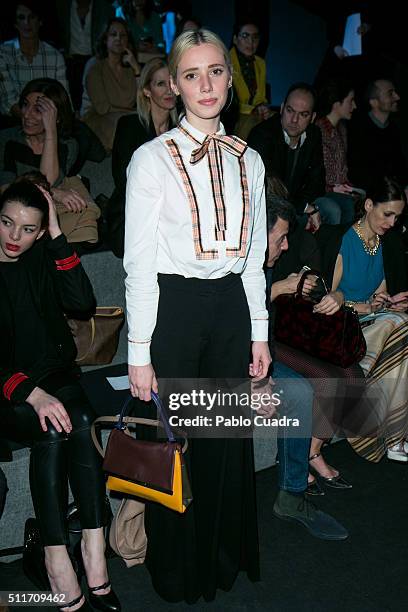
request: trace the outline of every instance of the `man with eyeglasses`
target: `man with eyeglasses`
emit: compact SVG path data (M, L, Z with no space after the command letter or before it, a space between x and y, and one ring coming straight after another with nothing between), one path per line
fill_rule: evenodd
M234 26L233 47L230 52L233 69L233 84L234 92L238 99L239 107L239 118L235 126L234 133L245 140L252 128L260 122L270 117L271 113L266 96L266 65L264 60L256 54L260 38L259 29L257 25L245 19Z
M63 56L53 47L39 38L39 31L42 24L40 2L35 0L26 0L16 5L15 24L18 33L17 37L0 45L0 112L4 115L11 115L19 118L20 112L18 100L20 94L26 84L33 79L45 77L56 79L69 91L66 76L66 69Z
M284 101L281 106L281 113L275 115L253 128L248 139L248 145L257 151L261 155L268 174L276 177L282 181L288 190L288 199L295 207L298 219L303 226L313 231L317 230L321 223L320 213L314 203L317 198L325 194L325 170L324 166L321 133L318 127L314 125L315 113L315 93L312 87L305 83L298 83L290 86Z

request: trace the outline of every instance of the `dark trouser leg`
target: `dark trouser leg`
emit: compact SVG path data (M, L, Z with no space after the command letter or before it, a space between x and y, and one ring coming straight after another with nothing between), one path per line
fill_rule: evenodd
M105 482L102 470L102 460L93 443L91 436L91 425L96 416L81 387L77 384L59 390L59 398L64 404L70 416L73 427L67 441L67 456L68 476L74 499L78 507L81 525L82 529L89 529L101 527L106 523L105 492Z
M65 521L65 511L67 504L68 487L67 474L67 459L66 454L67 438L65 434L60 434L47 420L48 428L47 432L42 431L38 417L31 405L26 403L16 405L5 403L1 406L0 419L1 428L6 427L11 440L31 446L30 461L30 484L33 503L36 516L39 522L40 531L44 544L67 544L68 536Z
M41 536L45 545L69 544L66 521L68 473L75 500L80 508L81 523L83 527L98 527L103 525L104 501L104 484L99 459L89 435L89 428L93 418L93 412L77 381L59 389L62 377L55 377L41 383L41 387L62 401L72 421L73 429L70 435L60 434L48 421L48 430L43 432L37 415L31 405L26 403L16 405L5 403L0 407L0 426L10 432L9 437L15 441L26 444L31 447L30 467L30 484L35 512L39 523Z
M83 74L85 66L91 56L74 55L66 58L66 70L73 107L75 111L80 110L82 102L83 86Z

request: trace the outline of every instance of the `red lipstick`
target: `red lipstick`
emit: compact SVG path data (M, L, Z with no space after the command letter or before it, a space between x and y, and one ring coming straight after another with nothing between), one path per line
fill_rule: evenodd
M14 244L8 243L6 243L6 249L10 251L17 252L20 250L20 246Z

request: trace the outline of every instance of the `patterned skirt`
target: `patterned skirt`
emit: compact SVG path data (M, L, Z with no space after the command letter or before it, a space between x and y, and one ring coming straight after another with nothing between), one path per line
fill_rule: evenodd
M363 329L367 345L367 353L360 363L366 377L367 390L370 400L370 413L367 418L364 429L364 436L360 437L349 438L350 444L359 455L372 462L379 462L386 452L387 448L407 438L408 430L408 314L387 312L376 315L374 323Z

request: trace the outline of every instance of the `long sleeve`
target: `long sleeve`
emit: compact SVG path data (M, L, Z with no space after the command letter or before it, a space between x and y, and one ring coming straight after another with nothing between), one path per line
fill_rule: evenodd
M280 116L276 114L252 128L247 140L248 146L256 151L260 155L267 172L278 175L283 180L284 165L282 160L285 156L284 152L286 146L284 143L281 125Z
M125 240L124 265L127 276L125 281L128 329L129 330L128 363L132 365L145 365L150 363L150 343L156 322L159 292L157 277L157 263L158 229L160 210L161 185L155 173L155 161L150 151L143 146L135 152L128 168L128 176L126 194Z
M296 197L293 197L293 202L298 214L302 214L306 205L313 203L315 199L324 195L326 184L326 175L324 163L322 142L320 130L316 126L312 126L315 128L313 137L314 137L313 143L311 148L310 157L308 164L304 171L302 179L302 186L297 189Z
M98 115L103 115L113 110L109 98L108 93L105 88L102 71L102 62L96 62L90 69L86 78L86 88L94 110Z
M17 130L13 127L0 131L0 186L2 186L13 182L16 177L17 172L15 156L11 154L9 144L16 136Z
M95 310L96 303L91 283L83 267L77 254L68 243L64 235L62 234L47 243L47 250L49 254L50 263L57 295L58 295L62 310L66 313L75 314L82 314L87 316L91 316Z
M19 372L9 369L1 369L0 376L0 384L1 394L4 399L15 402L24 402L37 385L35 381L23 372L19 371Z
M264 166L258 156L258 168L256 186L253 196L255 201L254 208L254 223L250 250L246 264L241 276L249 307L251 320L252 335L251 337L253 341L268 341L268 313L265 307L265 292L266 288L265 279L263 268L267 244L265 191L264 184Z

